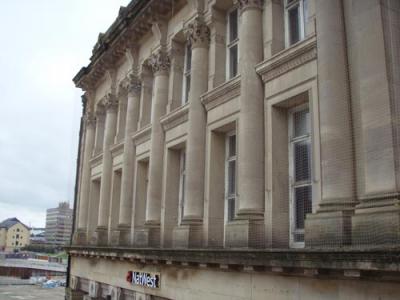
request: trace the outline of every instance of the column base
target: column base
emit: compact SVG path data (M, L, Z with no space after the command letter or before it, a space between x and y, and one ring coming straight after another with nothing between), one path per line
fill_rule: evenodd
M69 288L65 288L65 299L68 300L83 300L84 298L85 293L81 291L76 290L72 290L74 289L67 287Z
M136 229L134 232L134 241L133 243L135 247L152 247L156 248L160 247L160 226L158 225L146 225L145 227Z
M94 233L93 237L93 241L95 245L100 246L107 246L108 244L108 229L105 227L97 227Z
M320 248L343 247L351 244L351 224L353 212L352 210L344 210L346 211L323 212L319 212L312 214L308 214L305 223L305 246L311 248L315 247Z
M201 248L203 243L202 234L202 228L203 230L202 224L196 223L198 224L184 224L177 226L173 229L173 235L172 248Z
M88 243L88 239L87 232L85 229L80 229L78 228L74 234L73 237L73 244L76 245L84 245Z
M225 248L263 248L265 245L265 228L263 219L250 219L248 220L235 220L225 225Z
M116 238L116 245L123 246L129 246L131 243L131 230L130 226L120 225L116 231L115 236L116 234L115 240Z
M352 219L352 241L354 246L380 246L384 245L389 246L400 246L400 211L399 200L397 199L388 206L379 206L379 201L374 207L368 206L365 202L356 207L355 213Z

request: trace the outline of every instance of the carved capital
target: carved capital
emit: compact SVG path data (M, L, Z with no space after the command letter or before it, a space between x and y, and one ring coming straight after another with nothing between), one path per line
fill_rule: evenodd
M86 112L84 116L84 122L86 127L90 127L94 128L96 123L96 118L94 114L94 113L89 110L89 111Z
M128 93L132 94L136 96L139 96L141 91L142 83L141 85L141 80L134 74L130 74L128 77L129 81L128 82Z
M238 0L240 13L248 9L262 9L262 0Z
M115 96L115 95L111 93L107 93L104 99L104 105L106 110L109 111L116 111L118 107L118 100Z
M192 47L192 48L201 47L208 47L210 40L210 29L202 19L198 17L188 25L185 31L186 36L188 40Z
M168 55L167 52L163 51L164 50L160 50L153 54L152 54L148 60L148 63L151 67L154 73L154 75L167 74L169 71L170 64L170 60Z

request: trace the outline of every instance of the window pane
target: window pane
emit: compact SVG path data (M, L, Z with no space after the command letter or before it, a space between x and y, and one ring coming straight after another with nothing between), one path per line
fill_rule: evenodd
M228 194L230 195L234 195L235 193L235 179L236 173L235 175L236 169L236 161L229 161L228 164Z
M237 74L238 54L238 48L236 44L229 49L230 59L230 78L232 78L236 76Z
M294 143L294 161L295 177L295 181L297 182L301 181L310 180L310 145L309 141L302 141Z
M229 14L229 42L231 42L235 40L238 36L238 13L237 9L236 9Z
M185 88L185 94L184 99L185 103L188 102L189 98L189 94L191 81L191 76L189 75L187 75L185 81L186 79Z
M309 124L309 113L308 108L304 110L295 112L293 115L293 120L294 120L293 124L294 128L294 137L297 137L309 134L310 133Z
M288 10L289 35L289 40L290 44L294 44L300 40L299 11L299 6L296 6Z
M307 213L311 213L312 211L312 200L311 186L302 186L304 187L299 187L294 189L295 197L294 209L295 217L295 224L296 228L294 229L304 229L304 223L306 216Z
M186 70L184 71L189 72L191 69L191 58L192 54L191 47L190 45L187 45L186 52Z
M236 155L236 135L231 135L233 136L229 136L229 157L231 157Z
M235 198L231 198L229 199L228 200L228 221L232 221L234 219L235 215Z

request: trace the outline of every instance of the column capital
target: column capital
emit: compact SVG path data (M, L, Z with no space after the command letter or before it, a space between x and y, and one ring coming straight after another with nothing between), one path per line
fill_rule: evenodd
M262 0L238 0L240 13L241 13L248 9L262 9Z
M105 95L104 100L104 104L106 111L114 110L116 111L118 107L118 101L117 97L113 94L111 93L109 93Z
M94 128L96 123L96 118L93 112L89 110L89 111L86 112L84 116L84 123L86 127L86 128L90 127Z
M197 17L197 18L187 25L185 32L187 39L193 48L201 47L206 48L208 47L210 40L210 30L202 18Z
M149 66L153 69L154 76L168 74L170 66L170 60L169 56L167 52L163 50L159 50L153 54L149 57L148 62Z
M135 74L131 74L128 76L128 80L129 78L127 89L128 87L128 92L129 94L139 96L141 91L142 86L140 78Z

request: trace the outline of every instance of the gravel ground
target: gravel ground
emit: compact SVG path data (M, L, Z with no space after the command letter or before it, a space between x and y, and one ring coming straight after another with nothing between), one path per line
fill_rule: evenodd
M0 288L0 300L64 300L64 287L59 287L52 289L46 289L39 287L41 286L29 285L24 286L18 285L19 286L11 285L2 285Z

